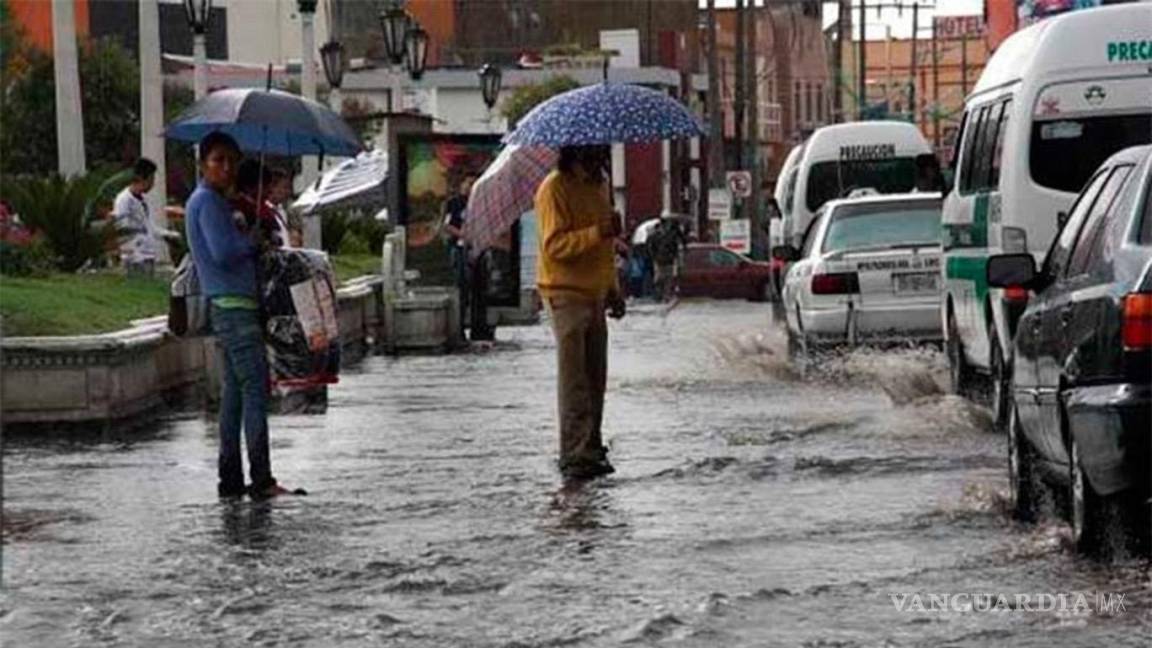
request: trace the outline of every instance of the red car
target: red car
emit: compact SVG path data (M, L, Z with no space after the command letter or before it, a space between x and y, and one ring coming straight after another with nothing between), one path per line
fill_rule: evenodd
M679 277L679 295L686 297L743 298L758 301L767 299L771 293L771 264L756 261L716 244L697 243L688 245L684 255L684 264Z

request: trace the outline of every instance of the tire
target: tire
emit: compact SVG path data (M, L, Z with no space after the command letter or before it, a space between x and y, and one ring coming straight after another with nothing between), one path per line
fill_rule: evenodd
M1009 419L1011 406L1010 397L1012 374L1010 364L1005 361L994 323L989 323L988 332L990 348L990 373L987 386L987 404L992 411L994 427L998 430L1005 430Z
M966 362L955 321L954 314L950 311L948 315L948 333L946 343L946 350L949 362L950 391L954 394L968 398L972 394L973 380L973 372Z
M1012 404L1007 427L1010 511L1015 520L1026 523L1033 523L1038 519L1045 488L1039 477L1036 464L1036 452L1027 438L1023 435L1016 407Z
M1106 557L1108 546L1108 512L1105 500L1094 491L1084 472L1080 461L1078 445L1073 437L1070 443L1070 471L1069 502L1073 541L1077 550L1081 553L1095 557Z

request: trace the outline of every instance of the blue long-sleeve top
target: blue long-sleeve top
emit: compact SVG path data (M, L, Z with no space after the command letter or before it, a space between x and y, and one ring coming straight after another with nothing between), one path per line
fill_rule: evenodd
M197 270L202 289L209 298L223 296L240 296L257 299L256 268L257 248L237 227L233 219L233 210L226 198L206 184L201 182L187 201L185 211L185 225L192 258Z

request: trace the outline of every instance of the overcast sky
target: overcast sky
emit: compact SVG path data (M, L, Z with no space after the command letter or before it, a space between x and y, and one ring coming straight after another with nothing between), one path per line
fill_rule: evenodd
M869 38L883 38L886 26L891 26L893 38L906 38L910 36L912 27L911 9L904 10L902 15L894 9L883 10L878 17L876 9L868 9L866 15ZM930 35L931 18L934 14L945 15L983 15L983 0L935 0L936 10L924 8L920 10L920 19L922 30L921 36L926 37ZM824 21L826 26L835 21L837 6L835 2L824 2ZM735 5L735 0L716 0L716 7L721 8L729 8ZM922 5L932 4L931 0L919 0ZM853 8L859 7L859 0L852 0ZM858 10L854 9L853 14L854 23L858 16ZM893 4L896 0L881 0L886 4ZM756 0L758 5L762 5L765 0ZM703 8L707 3L703 0L699 4ZM912 0L903 0L910 6Z

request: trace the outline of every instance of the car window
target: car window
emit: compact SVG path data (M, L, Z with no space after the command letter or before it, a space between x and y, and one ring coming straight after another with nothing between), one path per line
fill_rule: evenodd
M709 254L707 250L689 250L686 255L686 265L691 268L696 269L704 268L708 266L710 262Z
M795 191L799 168L793 168L789 173L786 181L786 185L784 197L785 202L784 207L784 213L790 215L793 211Z
M730 251L721 249L719 250L713 250L710 255L711 262L713 266L724 268L728 268L738 266L741 261L738 255Z
M1011 99L1002 102L998 122L998 127L994 142L987 183L988 187L994 189L998 187L999 183L1004 145L1012 103Z
M953 144L950 158L948 162L948 168L955 173L958 169L961 151L970 112L966 111L962 115L960 124L958 128L955 140Z
M928 245L939 244L941 239L941 208L938 201L928 202L909 202L899 204L887 203L840 206L831 217L822 246L824 252L840 250L890 248L914 245Z
M812 164L807 178L806 201L809 210L814 211L830 200L847 196L854 189L871 188L882 194L891 194L909 192L915 187L916 167L915 157L893 157L880 159L826 161Z
M974 119L971 123L963 143L962 168L959 183L962 193L968 193L972 191L974 186L973 177L975 162L979 154L979 144L982 140L987 115L989 108L986 106L979 109Z
M1099 192L1100 188L1108 177L1109 170L1101 170L1089 183L1074 204L1067 220L1054 241L1045 261L1045 274L1050 277L1056 277L1062 275L1078 233Z
M1152 243L1152 175L1145 183L1145 187L1143 193L1143 209L1142 222L1138 241L1145 244Z
M1117 210L1113 208L1116 198L1124 188L1134 165L1123 165L1116 168L1103 186L1097 199L1094 203L1075 245L1066 272L1066 276L1077 276L1088 272L1092 260L1102 257L1103 238L1102 234Z
M1131 115L1103 115L1044 121L1037 121L1033 124L1029 154L1031 175L1034 181L1042 186L1066 192L1078 192L1097 167L1114 153L1130 146L1149 143L1152 139L1152 119L1148 113Z
M823 221L824 217L823 212L810 222L803 238L801 254L801 258L807 258L810 254L814 245L815 234L819 227L819 223Z
M993 151L995 147L1001 113L1003 109L1003 104L994 104L986 108L986 116L982 121L981 133L972 167L972 173L970 181L970 189L977 191L984 190L989 187L989 176Z

